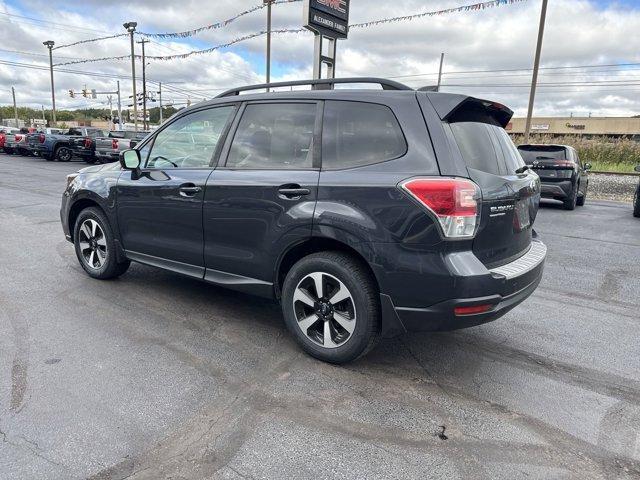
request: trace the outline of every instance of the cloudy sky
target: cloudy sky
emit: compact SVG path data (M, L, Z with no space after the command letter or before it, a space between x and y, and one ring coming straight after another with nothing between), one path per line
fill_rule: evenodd
M351 30L348 40L339 42L337 76L387 76L415 87L435 84L440 52L445 52L443 91L463 92L511 105L518 115L525 115L541 4L541 0L530 0L485 10L450 14ZM640 115L640 0L550 0L541 62L543 67L535 109L535 115L623 116ZM182 0L174 2L151 0L0 0L0 105L11 104L11 86L15 86L18 104L50 108L50 90L47 53L42 41L53 40L60 45L124 32L123 21L138 21L138 31L151 33L184 31L227 19L258 4L263 0ZM264 81L265 37L258 37L214 52L181 60L150 60L147 68L148 90L157 90L157 82L163 82L163 101L177 105L212 97L223 88ZM57 67L55 75L57 108L80 108L105 105L105 97L96 100L72 99L66 92L86 87L104 91L114 90L119 78L124 97L131 95L131 61L114 60ZM218 45L265 28L266 8L244 16L225 27L191 37L163 40L152 37L146 47L147 55L168 56ZM313 37L310 33L274 34L272 44L272 80L310 78L312 69ZM409 0L377 1L352 0L350 24L471 4L473 0L447 0L429 1ZM130 54L131 50L126 36L54 50L54 63ZM273 28L297 28L302 23L302 1L273 6Z

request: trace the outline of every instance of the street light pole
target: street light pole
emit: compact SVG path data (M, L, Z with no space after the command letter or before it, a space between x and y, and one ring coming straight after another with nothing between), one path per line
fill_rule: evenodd
M537 43L534 61L533 73L529 101L525 130L525 143L529 142L532 117L534 103L536 90L540 58L545 24L547 7L548 0L542 0L542 6L539 27Z
M53 70L52 49L54 45L54 41L49 40L42 43L49 49L50 71L51 88L52 104L52 121L54 128L56 125L56 115L55 96L54 79Z
M146 71L145 48L145 44L150 42L144 38L140 41L136 43L142 44L142 70L143 92L143 130L146 131L148 130L147 125L147 110L146 103L147 99L146 80Z
M132 82L133 103L134 117L134 131L138 131L137 106L136 79L135 74L135 61L134 38L134 33L137 26L137 22L128 22L123 24L124 28L127 30L130 35L131 53Z
M270 83L270 74L271 52L271 28L272 6L273 0L263 0L263 3L267 5L267 26L266 63L266 84Z

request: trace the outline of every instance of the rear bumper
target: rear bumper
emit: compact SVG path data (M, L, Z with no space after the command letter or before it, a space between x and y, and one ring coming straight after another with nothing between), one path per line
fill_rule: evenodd
M564 180L566 181L552 182L541 182L541 197L546 198L567 198L571 193L573 184L571 180Z
M461 269L454 269L457 273L453 288L450 299L423 307L412 306L408 307L393 305L393 300L388 296L388 300L393 308L384 310L386 324L394 326L385 328L394 332L429 331L447 331L475 326L498 319L530 296L541 281L546 257L546 246L538 240L534 240L528 252L513 262L490 270L484 269L484 275L473 268L468 271L469 275L460 274ZM490 305L490 309L483 313L460 315L454 313L455 307ZM464 294L472 290L475 295L469 297ZM391 312L395 314L393 318L389 318Z

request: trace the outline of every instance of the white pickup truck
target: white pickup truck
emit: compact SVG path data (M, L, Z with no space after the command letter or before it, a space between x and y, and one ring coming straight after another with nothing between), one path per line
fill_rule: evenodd
M136 131L111 131L108 137L99 137L95 139L95 153L96 163L108 163L118 161L120 152L132 148L149 134L149 132Z

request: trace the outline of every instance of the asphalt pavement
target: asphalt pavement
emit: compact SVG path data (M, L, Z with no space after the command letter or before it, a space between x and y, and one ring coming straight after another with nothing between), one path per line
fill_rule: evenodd
M457 332L411 335L384 341L366 357L342 367L321 363L302 353L284 327L278 305L149 267L134 264L120 280L94 281L83 272L61 230L58 211L66 174L84 166L0 154L0 479L198 479L202 478L487 479L640 479L640 219L633 218L630 204L590 201L570 213L550 204L542 207L534 226L549 249L543 282L533 296L497 322Z

